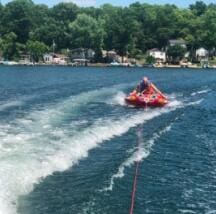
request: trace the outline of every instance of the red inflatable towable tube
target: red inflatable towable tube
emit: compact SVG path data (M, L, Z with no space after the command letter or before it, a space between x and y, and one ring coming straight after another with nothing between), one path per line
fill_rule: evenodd
M156 93L150 88L149 90L145 91L146 92L140 94L135 92L132 92L129 96L125 98L126 103L134 106L141 107L162 107L168 104L168 99L162 94Z

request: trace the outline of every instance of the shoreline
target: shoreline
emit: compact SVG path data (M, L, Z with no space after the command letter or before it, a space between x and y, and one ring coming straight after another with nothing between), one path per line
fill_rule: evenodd
M38 66L38 67L42 66L47 67L71 67L75 68L84 67L109 68L137 68L150 69L148 68L155 69L161 69L168 68L168 69L172 68L179 69L216 69L216 65L211 66L206 68L200 67L202 66L192 65L185 66L177 65L165 65L153 66L149 66L149 67L144 65L142 66L135 66L137 65L131 66L121 66L123 65L117 66L113 66L109 64L105 63L89 63L87 66L83 65L65 64L47 64L43 63L27 64L19 63L13 62L15 63L1 64L0 63L0 67L13 67L17 66L21 67L33 67Z
M0 64L0 67L36 67L63 67L80 68L86 67L93 68L128 68L128 69L132 68L149 69L149 68L154 69L163 69L168 68L168 69L172 68L181 69L216 69L216 66L212 66L207 68L203 68L200 66L189 66L185 67L178 65L172 65L149 67L141 66L143 67L137 66L112 66L108 64L104 64L98 63L100 64L90 64L86 66L82 66L66 65L61 65L53 64L55 65L49 64L30 64L32 65L24 64L10 64L6 65Z

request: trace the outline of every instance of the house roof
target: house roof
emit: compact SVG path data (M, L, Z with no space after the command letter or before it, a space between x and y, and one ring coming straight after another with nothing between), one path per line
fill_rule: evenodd
M68 58L66 55L62 54L54 54L54 58Z
M149 52L152 52L161 51L157 48L152 48L154 49L150 49Z
M200 48L196 50L196 56L204 57L208 56L209 53L208 50L207 50L204 48Z
M116 54L116 52L112 50L113 51L109 51L106 53L111 54Z
M197 51L206 51L208 50L202 47L196 50Z

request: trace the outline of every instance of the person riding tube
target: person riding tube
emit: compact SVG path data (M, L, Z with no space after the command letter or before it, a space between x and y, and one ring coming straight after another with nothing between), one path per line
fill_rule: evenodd
M151 94L155 94L153 93L161 95L164 99L168 99L167 98L153 83L151 83L147 77L144 77L143 79L134 91L133 93L135 93L139 95L146 93Z

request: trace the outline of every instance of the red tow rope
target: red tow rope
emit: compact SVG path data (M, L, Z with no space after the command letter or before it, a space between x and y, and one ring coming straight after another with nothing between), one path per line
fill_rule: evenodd
M128 213L132 214L134 213L135 201L136 194L137 182L139 171L140 160L136 161L136 166L134 178L133 187L131 201L131 205L130 212ZM138 138L137 142L138 150L139 152L140 145L140 141Z
M131 203L130 214L133 214L135 202L136 191L137 181L138 176L139 166L140 162L138 160L136 163L136 167L134 179L133 186L132 196Z

